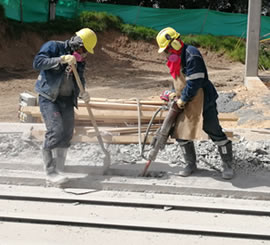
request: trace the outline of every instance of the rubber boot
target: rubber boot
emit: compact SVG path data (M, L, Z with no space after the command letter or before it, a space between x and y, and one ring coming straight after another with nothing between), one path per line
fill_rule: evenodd
M222 169L223 167L222 174L222 178L225 179L232 179L234 172L232 168L233 157L232 154L232 143L233 142L229 141L224 145L220 146L218 146L218 150L220 154L222 161Z
M75 174L65 173L64 169L65 167L65 163L67 155L68 148L54 148L52 151L53 159L55 159L56 165L56 172L60 175L66 178L66 181L72 178L84 178L88 175L86 174Z
M55 169L55 161L53 161L52 153L51 150L47 149L44 149L43 147L42 151L42 155L43 159L44 167L46 174L53 172Z
M189 141L188 143L181 145L180 146L182 150L183 154L186 164L187 164L183 170L179 172L179 175L183 177L186 177L190 175L195 171L197 170L196 159L196 154L194 144L192 141Z
M68 178L60 174L56 169L56 161L53 157L52 155L52 151L47 149L42 149L42 153L44 165L45 170L46 174L46 181L53 184L62 184L68 181Z
M68 148L54 148L52 151L53 157L56 161L56 170L59 172L64 172L64 168L67 154Z

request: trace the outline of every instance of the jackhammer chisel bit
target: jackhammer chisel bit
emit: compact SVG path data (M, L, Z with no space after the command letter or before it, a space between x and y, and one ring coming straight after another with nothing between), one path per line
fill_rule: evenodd
M173 101L170 106L169 111L166 117L163 122L162 126L158 129L156 134L153 139L151 143L151 147L152 147L147 157L147 162L143 171L142 176L145 176L148 169L152 161L155 161L156 158L159 151L159 150L164 149L166 143L170 132L173 127L178 116L183 110L184 109L181 109L177 106L176 101Z

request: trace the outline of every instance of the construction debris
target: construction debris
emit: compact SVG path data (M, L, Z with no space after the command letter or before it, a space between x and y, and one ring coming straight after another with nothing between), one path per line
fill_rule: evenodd
M34 165L41 168L42 164L41 150L41 143L34 138L26 140L21 132L15 133L0 133L0 158L2 163L7 163L11 162L16 169L16 163L22 165L30 167ZM264 137L264 140L256 141L249 141L246 137L242 137L237 141L233 142L234 157L235 157L234 169L239 173L250 174L262 171L270 171L270 137ZM103 158L103 154L98 144L83 142L73 142L68 153L67 160L67 166L76 166L75 168L80 169L80 166L102 166ZM195 146L198 160L198 167L201 169L213 170L214 169L220 169L221 165L220 157L217 148L213 142L209 141L195 141ZM112 164L117 164L126 165L135 164L143 160L140 155L138 144L109 144L107 149L111 152ZM152 165L157 167L158 162L163 162L170 165L172 168L185 166L179 145L175 143L165 145L165 149L159 152L156 163ZM214 171L213 174L220 175Z

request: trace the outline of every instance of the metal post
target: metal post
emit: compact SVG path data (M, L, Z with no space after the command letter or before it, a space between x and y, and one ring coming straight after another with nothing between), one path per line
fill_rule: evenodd
M209 10L210 7L210 5L205 15L204 20L202 24L201 31L200 29L200 34L203 34L204 29L207 19L209 12L210 8Z
M56 1L52 0L50 0L49 3L49 19L50 21L55 20L56 10Z
M20 0L20 20L22 24L23 22L23 5L22 0Z
M248 17L247 35L246 54L246 62L245 76L248 77L253 77L258 76L258 71L259 49L260 28L261 24L261 12L262 0L249 0Z

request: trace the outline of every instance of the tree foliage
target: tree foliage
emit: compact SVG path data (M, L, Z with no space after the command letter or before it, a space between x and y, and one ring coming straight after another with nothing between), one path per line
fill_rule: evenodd
M81 2L85 1L94 2L114 4L129 5L134 5L146 7L171 8L188 9L200 9L205 8L218 11L234 13L248 13L248 0L81 0ZM262 14L270 16L270 4L269 0L262 0Z

